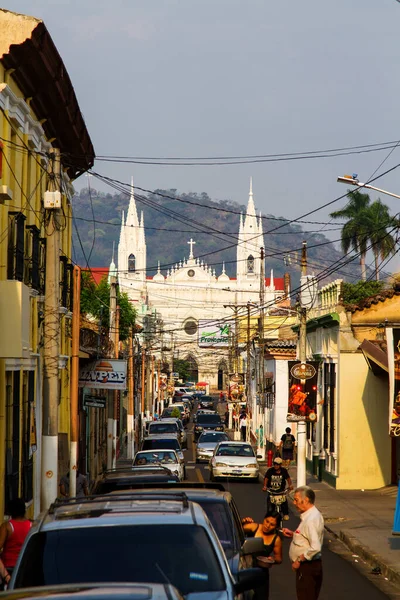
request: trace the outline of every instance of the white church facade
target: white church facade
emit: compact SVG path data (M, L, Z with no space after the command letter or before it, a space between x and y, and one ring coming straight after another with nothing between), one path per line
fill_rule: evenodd
M118 250L118 280L121 291L126 293L137 309L139 322L147 314L156 312L157 318L162 321L163 337L155 342L158 356L162 345L173 349L175 358L189 360L197 372L198 381L208 381L212 388L222 389L229 367L229 346L205 347L199 346L199 328L206 326L217 329L220 324L233 324L234 306L239 307L239 316L246 313L246 303L259 304L261 266L260 249L264 246L262 218L256 214L251 182L246 214L240 216L237 245L236 278L231 278L226 274L224 264L220 275L202 259L195 256L207 254L206 243L201 245L193 239L188 240L188 256L162 274L159 263L158 273L151 277L146 275L146 244L143 211L139 219L136 205L133 185L127 215L123 215ZM289 291L284 289L284 278L274 278L273 271L265 280L264 302L266 306L272 307L286 296ZM171 352L166 352L165 359L171 364Z

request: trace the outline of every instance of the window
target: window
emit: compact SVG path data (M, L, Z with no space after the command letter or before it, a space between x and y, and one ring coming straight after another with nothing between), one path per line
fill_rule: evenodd
M40 231L36 225L27 225L26 229L28 233L27 251L25 275L25 283L39 292L40 286Z
M336 374L336 365L332 363L324 363L324 403L323 407L324 421L324 448L331 452L335 452L335 396Z
M250 255L247 260L247 272L250 273L254 273L255 261L253 256L251 255Z
M7 279L23 281L24 277L24 268L25 236L25 224L26 216L19 212L9 212L8 237L7 277Z
M197 323L193 320L188 320L184 325L184 330L187 335L195 335L197 332L198 328Z
M128 260L128 272L135 272L136 270L136 262L135 255L131 254L130 253Z

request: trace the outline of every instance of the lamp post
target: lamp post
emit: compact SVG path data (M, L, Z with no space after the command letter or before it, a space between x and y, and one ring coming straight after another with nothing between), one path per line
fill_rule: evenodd
M337 177L337 182L343 183L345 184L354 186L358 188L364 188L373 190L390 196L396 198L400 199L400 195L390 192L372 185L365 183L360 182L357 177L357 173L352 175L353 176L347 175Z

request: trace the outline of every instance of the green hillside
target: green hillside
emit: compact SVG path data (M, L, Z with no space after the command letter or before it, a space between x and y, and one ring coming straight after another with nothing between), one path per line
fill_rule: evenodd
M159 260L162 272L189 255L188 241L192 236L195 241L195 256L200 257L215 268L219 276L224 260L228 276L235 277L236 261L236 248L239 225L239 212L246 212L246 206L226 200L214 201L205 193L178 194L176 190L155 190L160 193L187 201L183 202L153 194L146 196L135 194L139 217L143 209L146 234L148 275L155 274ZM88 261L91 267L109 266L111 260L113 243L118 247L122 210L128 211L129 197L123 194L105 194L92 190L84 189L72 199L75 218L73 261L85 267ZM309 272L322 273L343 256L322 233L308 231L317 230L319 225L306 225L307 232L298 225L291 225L271 215L266 215L263 221L267 277L272 267L277 278L285 272L292 274L292 287L297 284L299 276L301 248L303 239L307 240L308 248ZM345 278L350 272L349 266L339 275ZM350 268L353 275L358 266L354 263ZM271 232L279 226L279 231ZM335 272L334 277L340 276Z

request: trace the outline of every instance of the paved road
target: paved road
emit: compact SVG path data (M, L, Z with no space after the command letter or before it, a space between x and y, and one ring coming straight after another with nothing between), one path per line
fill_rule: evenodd
M355 563L355 559L342 543L327 536L323 553L324 579L320 600L343 600L360 598L367 600L384 600L388 598L400 598L400 591L396 591L388 583L383 582L386 593L377 588L368 578L371 569L365 565ZM261 491L261 487L249 482L229 482L224 482L225 487L233 494L242 516L250 516L257 520L261 520L264 514L265 494ZM285 539L283 552L284 558L284 564L271 568L270 600L292 600L296 598L293 573L290 566L288 556L288 549L290 541ZM192 481L209 481L209 475L208 468L204 463L196 465L193 457L192 436L189 431L188 444L188 450L185 457L187 464L187 478ZM284 524L293 530L296 526L299 519L297 515L291 513L289 521Z

